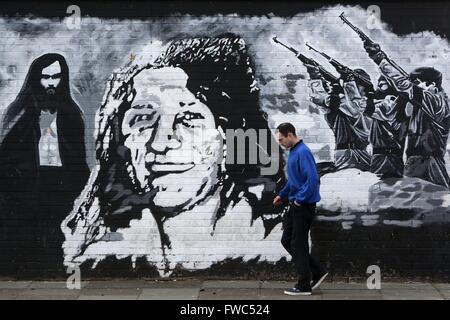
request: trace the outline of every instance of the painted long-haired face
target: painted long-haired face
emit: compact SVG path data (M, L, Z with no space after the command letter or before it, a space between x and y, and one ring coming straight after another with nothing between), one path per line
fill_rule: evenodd
M61 67L60 62L56 61L51 64L43 69L40 81L40 83L47 94L53 95L56 93L56 89L59 85L60 84L62 75L61 71Z
M30 68L27 80L25 85L31 88L31 89L34 94L48 94L53 95L57 93L67 94L69 89L69 79L68 66L66 60L62 55L54 53L50 53L38 57L32 64Z
M129 149L131 159L130 164L132 168L138 188L144 192L148 192L156 189L157 193L153 199L154 205L166 211L170 211L187 207L204 198L217 182L218 169L222 148L220 131L216 127L215 120L209 108L192 94L186 87L187 75L181 68L165 67L158 69L145 69L135 76L133 80L133 87L136 93L129 109L125 111L121 125L121 129L124 140L124 145Z

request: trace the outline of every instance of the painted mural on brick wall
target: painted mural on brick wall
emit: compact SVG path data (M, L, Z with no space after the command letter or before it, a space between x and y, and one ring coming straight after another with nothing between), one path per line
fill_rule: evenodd
M241 256L247 260L259 256L263 259L278 260L283 256L281 249L274 257L273 246L277 247L277 232L270 232L280 221L282 208L274 211L270 204L277 188L284 180L283 166L279 165L274 175L262 177L258 165L225 163L225 154L230 151L228 141L219 139L227 129L267 129L266 141L272 138L267 121L259 108L257 88L252 65L242 38L232 35L218 37L190 38L171 42L154 60L147 64L131 64L113 74L108 84L103 103L96 116L96 151L98 162L83 195L72 213L63 224L66 236L65 251L71 261L83 261L87 259L99 259L99 255L131 255L135 258L144 256L161 270L171 270L181 263L183 267L191 269L208 267L211 263L210 248L216 252L211 256L219 261L228 257ZM281 150L273 140L277 154Z
M49 53L39 57L32 62L21 89L13 102L6 108L2 124L2 140L0 148L1 174L1 201L0 208L2 215L2 268L6 264L7 269L23 266L37 261L48 262L52 266L63 266L63 253L61 245L64 238L59 230L60 223L67 215L73 207L73 202L85 185L89 172L86 158L83 117L80 108L71 96L69 82L69 69L65 59L61 54ZM55 258L44 259L47 255Z
M1 39L6 49L1 53L2 131L0 151L1 171L1 242L5 243L2 264L27 268L40 259L57 268L90 263L92 269L110 257L130 260L130 269L142 258L162 275L170 275L174 269L201 270L228 259L274 263L289 257L281 245L282 217L287 207L274 207L271 202L286 181L285 168L286 152L276 144L274 127L285 121L294 123L299 134L314 152L320 175L322 200L318 205L318 223L336 223L343 231L359 226L369 227L396 226L412 230L423 225L448 223L450 198L449 157L450 104L446 93L447 85L449 41L431 32L399 36L389 31L389 26L380 21L377 28L368 28L366 10L358 6L339 5L292 17L178 16L140 20L121 20L84 17L79 29L68 29L65 20L1 18L6 35ZM260 133L239 144L226 134L231 131ZM252 161L247 150L256 145L257 161ZM245 162L227 161L230 154L244 157ZM61 259L44 259L47 254Z

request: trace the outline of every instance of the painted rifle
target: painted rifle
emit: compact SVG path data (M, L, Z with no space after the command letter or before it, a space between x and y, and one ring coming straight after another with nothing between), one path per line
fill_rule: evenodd
M362 31L357 27L350 22L344 15L343 11L339 16L340 19L346 24L355 32L356 32L363 42L370 44L372 46L377 46L380 51L382 51L379 47L379 45L377 44L372 40ZM388 57L386 53L385 54L383 50L384 56L385 56L387 61L390 63L402 73L404 77L409 77L408 73L405 71L392 60Z
M304 55L297 50L292 47L285 44L278 40L276 36L272 38L274 42L279 44L286 48L295 54L298 59L306 66L304 67L317 67L323 79L332 83L332 84L337 83L339 84L339 78L335 76L331 73L328 71L321 65L316 61L311 58L309 58Z
M368 88L372 88L373 86L369 78L366 77L356 72L352 69L344 65L331 57L325 53L317 50L307 43L306 44L306 45L309 49L314 51L318 53L324 57L333 67L335 67L336 71L342 75L340 76L347 77L348 75L352 75L356 81L357 81L363 86Z
M389 58L385 52L381 50L380 46L369 38L366 34L362 32L359 28L355 26L344 16L344 11L339 16L339 18L353 30L355 31L364 43L368 43L372 46L376 46L378 50L382 51L384 55L385 59L393 66L406 78L410 79L409 74L396 63L391 59ZM434 118L426 109L422 108L420 104L413 100L410 100L411 103L417 107L421 108L421 109L431 120L435 125L442 129L443 129L442 125L435 121Z

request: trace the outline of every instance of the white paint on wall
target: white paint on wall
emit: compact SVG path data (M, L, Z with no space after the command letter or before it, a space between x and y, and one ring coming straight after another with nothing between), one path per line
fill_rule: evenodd
M364 67L374 81L379 75L377 68L368 58L359 38L347 28L337 16L344 10L347 17L381 45L384 50L406 70L423 65L430 65L444 72L443 87L450 93L450 65L446 56L450 50L449 41L429 31L401 36L392 33L384 22L379 30L366 30L366 11L362 7L335 5L309 13L300 13L290 18L272 17L240 17L236 15L220 15L205 17L183 16L145 19L141 21L83 17L80 30L68 30L63 20L42 18L0 18L0 25L2 32L0 58L0 114L13 100L19 91L32 60L43 53L60 52L65 56L69 64L73 92L86 117L87 136L92 137L95 126L94 113L100 105L107 79L111 72L134 58L140 64L152 60L161 53L163 42L183 34L183 37L202 35L212 36L227 32L233 32L241 36L247 44L253 61L260 91L260 105L267 114L272 128L285 121L293 122L315 155L321 148L330 147L330 160L333 160L334 138L320 112L311 112L306 88L307 78L306 70L292 53L272 43L271 37L275 35L323 63L329 71L334 71L324 60L309 53L304 45L307 41L351 67ZM167 262L171 270L178 264L187 269L204 269L227 258L242 257L244 261L258 257L263 261L275 262L284 257L290 258L279 242L282 231L279 223L267 238L263 238L264 230L260 218L251 224L251 209L243 199L233 208L229 208L212 233L212 222L217 199L211 198L207 202L166 221L165 226L173 247L163 254L155 220L149 210L143 210L141 219L131 221L129 228L122 228L113 233L108 229L105 238L89 246L85 253L73 261L77 264L92 258L97 264L108 256L115 256L119 259L129 257L135 262L137 257L144 257L165 276ZM343 229L350 229L356 217L351 211L367 212L370 187L380 180L374 175L353 168L322 176L320 209L336 212L334 216L320 215L320 221L340 221ZM70 254L81 240L78 235L71 236L69 230L63 229L67 238L65 251ZM383 224L416 227L421 224L418 220L402 221L384 218ZM94 144L92 138L87 141L90 164L94 164ZM370 226L378 221L375 216L363 215L363 225ZM286 75L300 75L291 88L287 87ZM284 102L292 107L290 112L280 111ZM25 33L16 28L24 22L28 29ZM444 197L444 204L450 207L450 197ZM447 152L447 169L450 173L450 160ZM94 206L92 220L98 214ZM251 190L260 193L256 188Z
M90 260L95 260L94 266L109 256L114 256L118 259L130 257L134 260L138 257L145 257L149 264L157 268L161 276L169 276L172 270L178 265L188 270L206 269L215 263L222 261L228 258L241 258L244 262L259 257L259 261L274 263L285 257L290 261L290 257L280 243L281 225L277 225L268 237L264 238L264 228L261 219L256 219L251 226L251 207L244 201L240 201L235 207L228 210L226 215L218 221L214 233L211 225L212 215L208 208L213 208L218 198L212 197L202 205L197 206L193 210L182 213L166 222L164 228L170 239L172 248L162 252L158 228L151 212L147 209L143 210L141 219L132 220L129 228L119 228L113 237L110 232L99 241L89 246L83 255L72 261L77 264ZM164 268L168 265L169 269Z

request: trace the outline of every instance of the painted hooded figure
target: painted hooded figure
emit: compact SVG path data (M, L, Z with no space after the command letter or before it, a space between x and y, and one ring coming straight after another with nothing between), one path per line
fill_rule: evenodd
M9 180L8 188L32 188L39 176L39 142L41 135L39 120L42 110L47 110L52 114L56 113L57 134L61 165L65 173L63 184L70 184L75 191L79 193L84 185L89 174L89 169L86 162L86 155L84 137L84 124L82 112L71 96L69 84L69 70L66 60L61 54L50 53L41 56L33 61L24 82L23 86L14 102L8 106L2 125L2 140L0 148L1 177L5 177ZM60 65L60 73L49 76L61 79L55 88L46 89L43 85L41 80L47 76L42 74L42 70L56 62Z
M0 212L1 224L5 231L1 235L14 243L10 250L15 251L14 239L25 242L25 237L31 237L30 242L43 240L39 232L60 233L59 224L71 210L74 200L84 186L89 175L89 169L87 164L84 137L84 124L82 112L71 96L69 84L69 69L65 59L61 54L49 53L39 57L32 62L22 87L17 97L7 108L3 119L0 152ZM57 162L51 164L44 162L44 151L41 145L44 132L50 132L50 127L54 130L47 135L53 142L51 154L57 154ZM45 229L38 229L37 224L52 220L47 226L40 225Z

